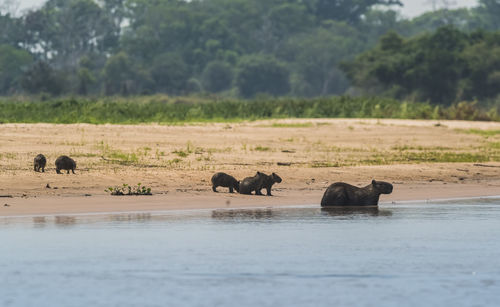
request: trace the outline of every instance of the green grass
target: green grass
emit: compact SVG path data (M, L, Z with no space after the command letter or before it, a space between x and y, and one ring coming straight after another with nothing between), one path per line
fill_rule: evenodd
M488 137L500 135L500 130L491 130L473 129L468 129L466 130L460 129L457 130L463 132L470 134L475 134L480 135L486 137Z
M137 153L134 152L128 153L121 150L112 148L108 144L101 141L95 147L100 151L100 155L103 159L109 163L113 163L125 165L131 165L138 164L140 154L144 155L147 151L143 152L138 151Z
M182 150L179 150L171 152L177 155L182 158L184 158L188 156L189 154L189 153Z
M272 148L268 147L260 146L260 145L255 147L254 146L253 150L258 151L270 151L271 149Z
M307 123L273 123L271 126L271 127L276 128L306 128L313 127L314 125L314 124L310 122L305 122Z
M480 109L475 103L462 103L448 107L435 106L427 103L404 102L388 98L372 97L371 98L340 96L307 99L293 98L272 98L248 100L219 100L215 98L211 100L201 97L172 97L157 95L159 96L83 98L56 98L46 101L40 101L36 99L9 97L0 99L0 123L81 123L102 124L106 123L119 124L157 123L173 125L197 122L237 122L248 120L290 118L383 118L430 119L500 120L495 112ZM275 123L272 127L313 127L314 123L301 123L297 124Z

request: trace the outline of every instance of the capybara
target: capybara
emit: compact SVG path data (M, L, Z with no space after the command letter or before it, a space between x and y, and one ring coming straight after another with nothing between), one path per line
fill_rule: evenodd
M267 191L267 196L272 196L271 191L271 189L274 183L281 183L283 179L276 174L274 172L270 175L263 174L264 178L261 189L262 188L265 188Z
M73 174L75 174L74 170L76 167L76 162L71 158L65 155L58 157L55 162L56 168L56 172L59 174L61 174L60 170L67 170L68 175L70 170L71 170Z
M239 184L241 183L232 176L223 172L219 172L215 174L214 174L211 179L212 185L212 191L217 192L216 188L219 186L226 187L230 188L229 189L229 193L233 193L235 189L238 193L239 191Z
M392 193L393 188L392 184L381 181L372 180L372 183L364 187L360 188L346 183L340 182L335 183L329 186L322 197L321 204L322 207L335 206L378 206L379 198L381 194L388 194Z
M38 154L34 159L34 171L39 172L44 172L44 169L46 165L46 157L42 154Z
M256 195L262 195L261 191L265 178L265 174L261 173L262 172L257 172L255 176L251 177L247 177L243 179L240 183L239 188L239 193L242 194L251 194L254 190Z

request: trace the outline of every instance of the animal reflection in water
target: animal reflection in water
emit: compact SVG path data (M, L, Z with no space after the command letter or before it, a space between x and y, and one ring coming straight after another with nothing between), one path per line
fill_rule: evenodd
M347 217L366 216L392 216L392 212L384 209L380 209L377 207L329 207L327 208L278 208L273 209L269 208L261 209L223 209L213 210L211 216L213 219L222 220L274 220L296 218L315 218L319 216Z
M227 209L213 210L211 217L215 219L269 219L273 217L275 212L269 208L264 209Z
M53 222L53 224L59 227L66 227L76 225L77 221L76 217L72 216L56 216L52 218L48 218L43 216L32 217L32 219L34 227L39 228L47 226L48 222Z
M388 210L382 210L377 207L324 207L320 209L322 214L332 216L354 216L359 215L380 216L392 216L392 212Z
M146 222L152 220L152 215L149 213L133 213L129 214L120 214L112 215L111 218L112 221L125 222L123 221L138 222Z
M64 227L72 226L76 224L76 218L72 216L56 216L54 221L55 225L59 226Z

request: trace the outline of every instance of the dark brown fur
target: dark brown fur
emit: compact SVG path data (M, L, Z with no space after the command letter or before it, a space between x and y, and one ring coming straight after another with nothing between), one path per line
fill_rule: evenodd
M362 188L357 187L346 183L340 182L335 183L329 186L325 192L321 201L321 207L336 206L378 206L380 194L388 194L392 193L393 188L392 184L385 182L372 180L371 184Z
M67 170L68 175L69 173L70 169L74 175L75 173L74 171L76 167L76 162L71 158L67 156L63 155L63 156L58 157L55 162L56 168L56 172L59 174L61 174L60 170Z
M271 191L272 186L276 183L281 183L282 181L281 177L279 177L276 173L272 173L271 175L262 174L264 177L263 183L262 184L261 189L264 188L267 190L267 196L272 196Z
M239 186L239 193L242 194L251 194L254 190L256 195L262 195L261 191L263 184L266 175L260 172L257 172L255 176L251 177L247 177L242 180Z
M34 171L39 172L44 172L44 169L46 165L46 157L42 154L38 154L34 159Z
M233 193L235 189L238 193L239 191L239 184L241 183L232 176L223 172L219 172L215 174L214 174L211 179L212 185L212 191L217 192L216 188L219 186L226 187L230 188L229 189L229 193Z

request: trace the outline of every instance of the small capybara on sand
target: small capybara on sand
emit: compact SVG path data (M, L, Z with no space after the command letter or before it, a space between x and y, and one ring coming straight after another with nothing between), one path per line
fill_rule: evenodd
M267 196L272 196L271 191L271 189L274 183L280 183L282 182L282 178L277 175L276 173L273 173L270 175L263 174L264 178L261 189L262 188L265 188L267 191Z
M38 154L34 159L34 171L37 172L44 172L44 169L46 165L46 157L42 154Z
M217 192L216 188L219 186L226 187L230 188L229 189L229 193L233 193L235 189L238 193L239 191L239 184L241 183L232 176L223 172L219 172L215 174L214 174L211 179L212 185L212 191Z
M393 188L392 184L385 182L372 180L371 184L361 188L342 182L335 183L329 186L325 192L321 201L321 207L338 206L378 206L379 198L381 194L388 194L392 193Z
M260 190L262 189L265 178L266 175L260 172L257 172L255 176L251 177L247 177L243 179L240 183L239 188L239 193L242 194L251 194L254 190L256 195L262 195L261 191Z
M70 170L71 170L73 174L75 174L74 170L76 167L76 162L71 158L67 156L63 155L63 156L58 157L55 162L56 168L56 172L59 174L61 174L60 170L67 170L68 175Z

